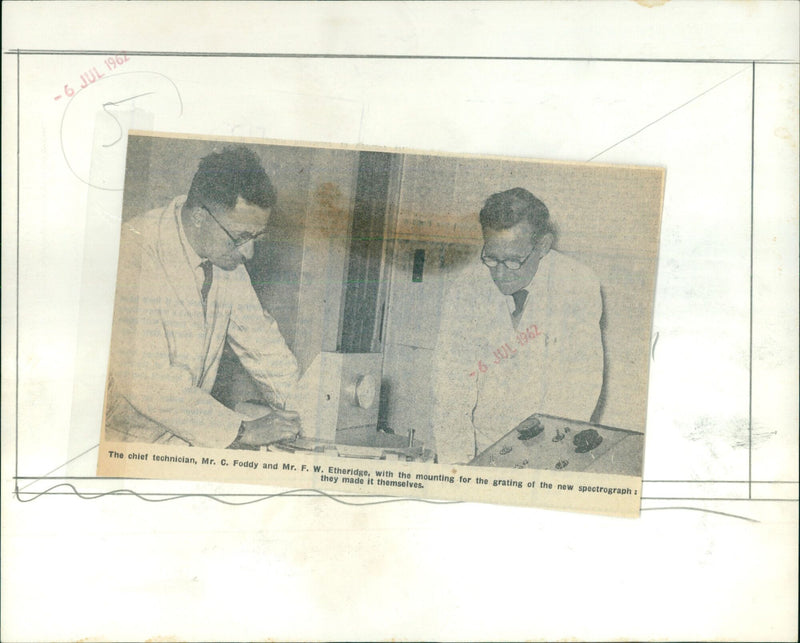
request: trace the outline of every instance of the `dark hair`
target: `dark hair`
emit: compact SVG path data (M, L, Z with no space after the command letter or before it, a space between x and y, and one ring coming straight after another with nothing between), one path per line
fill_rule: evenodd
M211 203L229 209L233 209L239 196L252 204L264 209L272 207L277 199L276 192L265 171L258 156L249 148L242 146L233 146L208 155L201 160L192 181L186 203L190 206L205 205Z
M532 227L536 237L549 233L554 234L554 229L549 218L549 212L544 203L524 188L517 187L491 195L486 201L479 215L481 225L483 229L501 230L513 227L524 220L528 221Z

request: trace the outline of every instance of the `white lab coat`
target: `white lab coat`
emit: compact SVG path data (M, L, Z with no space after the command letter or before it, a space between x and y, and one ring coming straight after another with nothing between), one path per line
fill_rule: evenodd
M589 420L598 401L603 379L603 350L599 322L603 310L599 282L589 268L552 249L541 260L536 275L527 288L529 293L522 316L515 331L511 318L513 299L500 293L485 266L477 262L455 281L445 296L435 356L434 379L435 410L433 420L439 463L466 463L506 434L525 418L536 412L585 421Z
M271 404L283 406L297 382L298 367L273 318L262 309L244 265L228 272L215 266L205 317L195 271L200 261L182 233L180 214L185 197L178 197L168 206L128 220L122 227L105 418L106 440L189 444L208 447L228 447L235 439L244 416L220 404L210 395L226 340Z

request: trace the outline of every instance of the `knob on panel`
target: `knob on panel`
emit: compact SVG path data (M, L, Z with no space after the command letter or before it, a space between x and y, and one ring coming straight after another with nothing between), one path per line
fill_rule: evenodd
M377 396L377 388L375 378L371 375L358 375L355 379L351 386L347 387L348 396L352 404L363 409L368 409L372 407Z

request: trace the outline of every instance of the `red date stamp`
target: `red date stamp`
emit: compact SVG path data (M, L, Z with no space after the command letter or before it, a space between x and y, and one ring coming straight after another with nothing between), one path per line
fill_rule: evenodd
M80 75L80 83L75 90L69 83L64 85L63 92L55 97L54 100L59 100L64 97L70 98L82 89L86 88L129 61L129 57L123 54L106 57L99 71L98 66L94 66Z
M481 359L477 364L477 369L468 374L469 377L476 377L480 373L482 374L488 372L490 368L490 364L499 365L504 360L509 359L519 351L513 347L506 341L504 344L493 351L493 359L488 365ZM524 331L517 331L515 340L518 346L523 347L542 334L535 324L527 327Z

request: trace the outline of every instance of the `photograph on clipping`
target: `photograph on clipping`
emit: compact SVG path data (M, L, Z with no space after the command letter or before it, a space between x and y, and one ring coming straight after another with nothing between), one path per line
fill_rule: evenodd
M137 131L129 133L112 334L98 470L100 476L222 481L350 493L536 506L624 516L639 515L655 284L665 172L663 168L557 162L242 139L205 138Z

